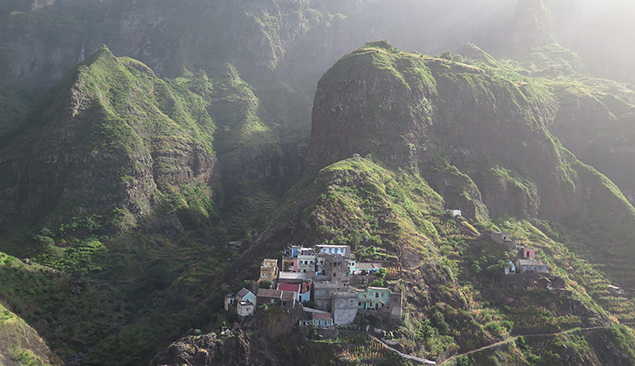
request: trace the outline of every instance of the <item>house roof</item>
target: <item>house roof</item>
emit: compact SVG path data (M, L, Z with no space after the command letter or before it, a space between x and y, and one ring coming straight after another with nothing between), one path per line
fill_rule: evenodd
M280 299L282 295L282 291L278 290L270 289L259 289L258 292L257 297L264 298L269 298Z
M332 319L332 317L331 313L312 313L312 319Z
M302 280L306 280L307 278L307 274L305 273L284 272L283 272L279 272L279 281L283 281L285 280L289 281Z
M353 297L357 298L358 296L357 292L343 291L339 292L334 292L333 295L335 297Z
M277 266L277 259L263 259L262 266L260 267L273 267Z
M387 288L377 287L373 287L369 286L368 288L369 290L382 291L391 291Z
M546 265L544 261L540 260L526 259L519 259L518 262L519 266L531 266L542 265Z
M380 269L384 267L379 263L357 263L355 267L358 269Z
M312 308L305 306L302 307L302 308L305 312L310 313L317 313L326 314L330 314L330 312L328 312L321 310Z
M299 292L301 287L301 285L299 284L287 284L282 283L278 284L278 290L286 291L291 292Z
M243 298L248 295L248 294L252 292L243 287L237 294L238 297Z
M282 300L293 300L297 297L296 296L295 292L283 291L282 292L281 296Z

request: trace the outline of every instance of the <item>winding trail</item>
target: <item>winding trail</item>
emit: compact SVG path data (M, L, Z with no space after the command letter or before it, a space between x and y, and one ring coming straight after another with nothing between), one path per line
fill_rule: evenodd
M433 361L418 357L403 353L385 343L380 339L376 337L369 333L363 331L347 330L341 330L347 332L363 334L382 345L386 349L394 352L402 358L407 360L416 362L420 364L427 365L437 365L436 361Z
M452 360L460 356L468 355L504 345L516 340L521 336L525 338L542 337L547 337L556 336L569 333L582 333L595 330L610 328L607 326L600 326L596 327L571 329L559 332L552 333L536 334L521 335L511 336L505 340L488 345L480 348L463 353L454 355L448 358L438 365L440 366L446 364Z
M385 343L380 339L370 334L366 333L370 338L380 343L387 349L391 351L393 351L398 355L404 359L405 359L426 365L436 365L436 362L422 358L403 353L393 348Z

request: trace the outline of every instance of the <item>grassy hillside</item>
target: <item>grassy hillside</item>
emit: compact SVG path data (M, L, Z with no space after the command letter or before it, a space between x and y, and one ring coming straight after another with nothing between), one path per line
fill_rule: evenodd
M191 279L216 273L215 265L232 254L224 248L226 232L213 197L212 186L216 160L212 142L215 127L206 109L208 102L202 97L212 86L204 76L165 81L157 78L148 67L132 59L114 57L108 49L104 48L88 59L40 100L27 117L2 136L1 163L4 180L0 190L3 229L0 248L12 254L46 266L49 270L30 270L36 266L3 266L3 282L0 297L18 315L34 326L50 344L54 352L64 360L85 359L106 343L116 342L118 332L145 331L149 336L128 343L134 346L121 358L109 357L114 364L133 364L153 354L160 345L180 335L197 322L187 313L198 306ZM193 291L182 300L177 291ZM171 317L173 321L151 321L147 318L158 319ZM176 279L173 293L167 291ZM96 364L104 364L105 357Z
M356 157L330 165L289 193L280 209L259 232L251 249L227 270L231 277L240 279L255 278L256 267L240 270L264 257L276 257L286 243L322 244L351 244L359 261L385 260L396 274L384 284L404 292L406 316L397 323L378 317L360 318L359 325L370 324L390 332L399 350L419 357L434 358L474 351L470 356L457 356L447 361L458 365L493 364L539 365L577 357L599 366L613 356L625 362L621 355L605 353L615 331L625 337L624 349L635 338L627 328L613 328L615 321L631 319L631 300L608 295L608 278L567 247L570 237L545 221L521 221L508 217L495 222L483 220L474 226L464 219L453 217L443 211L443 199L431 189L415 170L394 172L369 159ZM564 278L566 291L552 291L536 287L533 281L504 284L503 265L516 257L516 252L504 249L480 234L487 229L510 231L519 244L527 245L537 250L537 256L547 262L551 273ZM350 351L336 351L337 365L350 361L373 362L350 350L351 340L345 337L330 342L335 350L342 348ZM559 339L547 350L532 334L541 334L548 339ZM503 343L493 354L482 348L497 342ZM352 346L355 351L364 344L360 339ZM561 238L553 241L541 229Z

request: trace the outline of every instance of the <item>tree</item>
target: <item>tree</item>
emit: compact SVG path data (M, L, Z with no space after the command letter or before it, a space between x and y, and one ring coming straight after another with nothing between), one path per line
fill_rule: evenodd
M269 280L264 280L259 283L259 288L265 289L269 289L273 286L273 282Z
M447 60L451 61L453 60L453 56L451 52L450 51L446 51L442 53L440 57Z

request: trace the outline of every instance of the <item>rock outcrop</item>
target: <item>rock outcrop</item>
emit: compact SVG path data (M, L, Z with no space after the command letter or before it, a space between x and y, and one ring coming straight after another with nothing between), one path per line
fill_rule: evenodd
M157 355L151 364L158 365L176 366L185 364L195 366L227 365L248 366L254 364L252 360L254 356L251 351L249 341L243 331L238 330L234 332L230 331L220 336L215 333L210 333L198 336L193 335L185 337L174 343L166 350Z
M307 156L307 169L309 173L356 154L367 155L391 169L407 169L415 167L446 200L473 217L497 217L507 214L515 217L542 218L562 222L575 230L593 225L614 243L611 249L619 253L611 258L626 267L623 257L631 255L626 244L635 216L635 210L615 185L591 167L582 163L547 130L557 120L561 127L564 114L571 114L570 103L561 103L541 86L523 81L516 81L497 75L495 68L486 69L444 59L400 52L385 42L373 42L343 58L326 73L318 85L313 113L312 139Z
M26 219L35 220L47 217L54 220L75 215L103 215L110 218L114 216L140 217L162 203L154 194L159 191L174 195L181 186L202 184L207 187L212 180L216 160L211 145L213 124L206 111L192 102L197 97L192 93L177 92L166 82L159 80L150 69L137 61L116 58L106 49L102 49L76 70L70 73L60 85L50 91L20 127L5 137L0 166L6 176L0 195L3 209L0 215L0 224L4 225Z
M19 366L27 363L35 365L61 365L60 360L52 354L46 343L35 330L22 319L12 312L8 310L0 303L0 351L0 363L5 366Z

